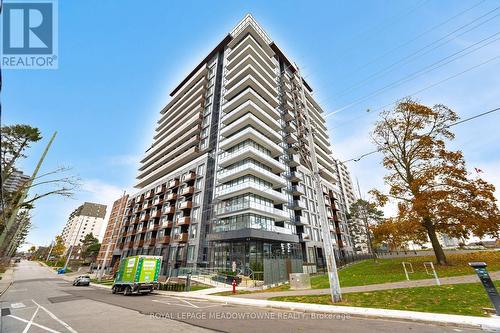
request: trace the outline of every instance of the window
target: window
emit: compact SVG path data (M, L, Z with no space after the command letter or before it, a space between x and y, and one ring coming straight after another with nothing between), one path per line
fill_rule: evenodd
M199 165L197 169L197 175L203 175L204 173L204 167L205 165L203 164L201 165Z
M189 261L193 261L195 258L194 252L195 253L194 249L195 251L195 246L188 246L187 253L187 260Z

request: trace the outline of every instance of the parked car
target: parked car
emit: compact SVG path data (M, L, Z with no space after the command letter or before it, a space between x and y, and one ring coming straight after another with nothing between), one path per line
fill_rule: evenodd
M76 286L89 286L90 284L90 276L86 275L81 275L83 276L79 276L73 281L73 285Z

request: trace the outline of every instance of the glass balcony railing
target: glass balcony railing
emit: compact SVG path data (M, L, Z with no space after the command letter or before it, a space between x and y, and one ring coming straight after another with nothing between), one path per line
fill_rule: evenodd
M282 210L277 209L272 206L270 206L250 201L240 203L227 205L228 206L218 207L216 210L216 214L219 215L229 214L231 213L249 209L252 209L264 212L272 215L276 218L280 220L284 220L289 219L288 213Z
M237 230L248 229L254 229L280 233L285 234L293 234L292 230L282 227L275 226L273 222L263 221L265 222L252 221L249 220L245 221L235 222L219 223L214 224L214 232L221 232Z
M275 201L282 202L287 202L287 196L283 193L275 191L271 188L267 186L251 181L246 181L241 183L225 187L218 190L217 193L219 197L225 196L235 192L241 192L245 190L256 192L265 197L267 197Z
M246 146L242 148L234 151L228 152L222 153L224 154L219 155L219 164L223 165L227 163L228 164L233 163L241 159L246 158L248 154L252 154L255 158L261 162L280 170L284 171L286 168L284 164L274 159L270 156L264 152L257 149L257 148L250 146Z
M239 173L245 170L251 169L263 175L266 180L270 180L273 184L278 185L278 184L285 185L286 183L285 179L258 165L254 163L249 162L234 168L224 170L218 173L219 180L223 180L225 178Z

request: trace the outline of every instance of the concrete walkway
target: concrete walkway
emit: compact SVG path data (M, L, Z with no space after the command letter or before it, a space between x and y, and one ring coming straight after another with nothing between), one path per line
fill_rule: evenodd
M341 288L342 293L365 292L393 289L410 288L436 285L435 279L423 279L425 280L404 281L380 284L375 284L362 286L346 287ZM317 295L330 294L330 289L308 289L306 290L301 290L274 292L266 292L236 295L240 298L261 299L268 299L273 297L290 296ZM480 282L476 275L467 275L463 276L449 277L440 278L441 285L445 285ZM500 280L500 271L490 273L492 280Z

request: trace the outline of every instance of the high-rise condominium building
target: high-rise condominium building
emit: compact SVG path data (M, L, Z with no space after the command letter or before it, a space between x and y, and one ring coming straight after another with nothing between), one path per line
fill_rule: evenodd
M302 271L303 262L324 266L324 254L321 233L320 211L325 209L337 255L352 252L347 226L337 213L336 200L341 190L335 182L334 163L323 111L312 95L312 89L301 76L297 67L270 38L251 16L247 15L184 79L171 93L172 100L161 110L153 142L142 160L137 179L138 192L129 199L121 233L122 255L153 254L165 256L163 274L168 274L174 269L186 266L206 266L237 270L241 272L263 272L264 280L269 281L287 277L286 271ZM321 193L317 193L314 181L313 162L318 162ZM274 270L268 269L274 263Z
M106 205L86 202L71 213L65 226L62 232L62 238L67 249L71 246L79 245L86 235L92 233L92 235L102 241L101 231L104 226L104 220L106 213Z
M100 268L103 264L107 268L112 267L121 254L121 251L115 252L115 248L119 237L122 222L125 215L125 211L128 200L128 195L125 195L113 202L112 209L108 220L99 252L97 258L97 264Z
M14 192L21 188L24 184L30 180L30 176L26 175L22 172L17 170L14 170L5 181L3 188L4 192Z
M349 216L351 207L357 200L354 187L350 173L345 164L335 159L335 164L334 169L337 176L337 184L340 190L340 195L338 196L339 216L343 221L347 221L347 225L350 232L350 240L353 247L356 252L365 253L369 253L368 244L367 233L365 224L363 218L356 218Z

